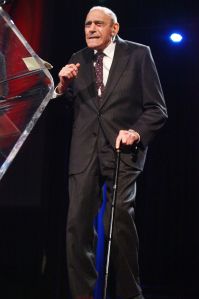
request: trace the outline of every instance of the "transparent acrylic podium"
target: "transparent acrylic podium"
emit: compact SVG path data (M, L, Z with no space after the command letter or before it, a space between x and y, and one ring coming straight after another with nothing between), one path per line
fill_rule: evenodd
M7 14L0 5L0 181L6 172L22 145L30 133L36 122L39 118L52 96L54 88L53 80L43 60L38 57L38 56L29 45Z

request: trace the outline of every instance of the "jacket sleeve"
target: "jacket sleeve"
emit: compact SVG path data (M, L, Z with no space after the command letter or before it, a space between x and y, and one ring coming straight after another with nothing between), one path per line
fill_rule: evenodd
M149 47L145 47L146 50L142 58L141 64L140 81L142 92L143 113L140 116L134 125L132 129L138 132L141 138L140 143L141 146L146 147L148 144L154 137L156 133L164 124L167 118L167 110L162 89L156 67Z

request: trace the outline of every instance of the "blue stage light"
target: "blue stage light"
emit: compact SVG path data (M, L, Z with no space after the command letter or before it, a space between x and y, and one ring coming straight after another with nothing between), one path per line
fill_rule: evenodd
M179 33L172 33L170 36L170 40L175 43L179 43L183 40L183 36Z

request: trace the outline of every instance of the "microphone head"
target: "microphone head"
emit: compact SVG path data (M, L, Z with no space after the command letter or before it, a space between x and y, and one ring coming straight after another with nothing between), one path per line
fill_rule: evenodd
M53 65L52 65L48 62L40 58L45 67L49 70L53 68Z

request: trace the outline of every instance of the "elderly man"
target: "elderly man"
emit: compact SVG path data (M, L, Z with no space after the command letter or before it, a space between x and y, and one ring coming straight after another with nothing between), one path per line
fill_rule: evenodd
M152 56L149 47L122 39L118 37L119 26L116 15L110 9L98 6L90 9L85 19L85 35L87 47L72 55L68 64L62 68L59 74L59 82L56 88L56 94L63 94L69 99L73 101L74 115L70 155L69 176L69 196L70 200L67 223L67 253L68 271L72 295L74 299L93 298L93 291L97 277L95 262L95 256L96 234L93 223L100 207L101 189L105 182L107 187L107 201L104 219L105 232L108 233L115 164L115 149L121 148L121 158L114 229L111 254L111 266L115 280L115 291L117 296L122 299L131 298L142 299L143 297L140 285L138 263L138 238L134 220L134 214L136 190L136 180L143 168L149 143L154 137L156 133L163 125L167 117L167 112L160 83Z

